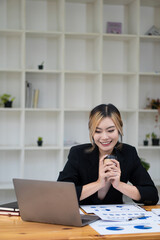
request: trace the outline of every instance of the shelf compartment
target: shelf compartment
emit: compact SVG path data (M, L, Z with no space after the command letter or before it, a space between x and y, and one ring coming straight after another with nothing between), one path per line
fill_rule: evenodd
M100 7L99 0L87 0L83 1L79 0L66 0L65 3L65 31L68 32L90 33L99 33L101 28L100 25L101 25L100 20L101 20L100 13ZM95 17L96 15L96 19Z
M106 33L107 31L107 22L121 22L122 24L122 34L137 34L138 32L138 1L122 0L104 0L103 3L103 33Z
M24 178L32 179L45 180L55 180L56 182L59 172L59 168L60 168L59 164L60 160L60 151L56 150L45 150L39 151L33 150L31 151L27 150L25 151L24 170Z
M139 149L139 155L140 157L145 159L145 161L150 163L150 169L148 171L155 184L158 186L160 186L160 174L159 176L160 163L159 159L160 153L160 148L158 149L150 149L146 147L146 149Z
M159 131L158 127L154 127L156 126L155 117L158 113L158 111L156 111L151 112L140 112L139 115L139 136L138 143L139 145L143 145L143 140L145 139L145 135L149 133L152 134L150 133L155 132L159 137ZM151 145L151 141L149 144Z
M22 126L22 115L20 111L13 111L5 110L4 108L4 111L0 111L0 131L3 137L0 138L0 145L1 147L8 146L20 146L21 144L22 139L21 134L22 134L21 130Z
M63 16L62 12L63 8L63 1L61 0L51 0L53 1L48 0L44 1L45 0L27 0L26 3L26 29L28 30L41 31L62 31L63 25L63 20L62 16Z
M21 177L20 173L21 171L21 151L15 150L6 151L0 150L0 167L1 165L0 172L0 189L8 187L8 186L13 187L12 183L12 179Z
M26 40L26 68L32 70L38 69L38 65L40 65L43 61L44 63L44 70L60 70L62 67L62 36L58 34L42 34L40 37L40 33L27 33Z
M137 123L138 125L137 115L136 111L131 112L127 112L120 110L123 123L123 142L134 146L137 146L138 130Z
M155 72L160 72L160 37L145 37L140 39L140 71L143 72L152 72L157 73Z
M13 102L13 108L18 108L22 107L23 100L22 99L22 73L16 72L1 72L0 70L0 95L3 95L5 93L9 94L13 97L15 97L15 100Z
M103 74L102 89L102 102L109 103L111 103L118 107L118 109L125 109L132 110L137 108L138 100L138 95L137 91L138 85L138 79L137 75L113 74Z
M7 0L1 0L0 3L0 29L22 29L23 25L22 27L22 6L23 4L21 0L11 0L13 1Z
M160 96L159 90L160 88L160 76L152 75L140 76L139 85L139 108L141 109L145 109L152 99L158 99ZM146 100L149 98L150 100Z
M79 71L83 72L96 71L100 70L100 38L96 36L88 35L81 36L79 35L66 35L65 40L65 70L68 71Z
M160 28L160 13L159 15L160 9L160 1L158 0L151 0L145 1L147 0L141 0L140 3L140 32L142 35L146 35L144 34L153 26L157 26L155 27Z
M31 83L32 87L31 92L32 90L32 97L31 106L33 106L34 97L33 95L34 89L38 89L39 91L39 95L37 108L52 109L56 109L60 108L61 104L61 100L62 92L61 94L62 84L62 75L57 73L48 73L41 71L43 72L38 71L40 72L27 72L26 74L26 78L25 78L27 82Z
M86 109L84 108L90 109L94 106L99 102L100 96L100 76L97 74L78 74L74 73L72 74L66 73L65 76L64 101L64 105L65 109L71 108L74 109ZM93 92L97 93L93 95Z
M10 70L17 70L22 69L22 47L22 36L20 32L10 32L12 33L6 32L0 32L0 66L1 70L5 70L3 69Z
M117 72L122 73L133 72L137 72L138 68L138 64L137 60L138 56L138 51L134 51L136 50L138 45L137 38L135 37L123 36L120 38L110 36L108 37L105 36L103 39L103 67L103 72Z
M37 146L37 138L39 137L43 137L43 146L46 146L51 145L55 147L56 146L60 146L61 140L61 116L59 112L49 111L27 111L25 114L25 146Z
M82 112L74 111L65 111L64 116L64 141L65 143L69 142L70 144L71 145L81 143L89 142L89 133L88 128L89 112L85 112L81 111Z

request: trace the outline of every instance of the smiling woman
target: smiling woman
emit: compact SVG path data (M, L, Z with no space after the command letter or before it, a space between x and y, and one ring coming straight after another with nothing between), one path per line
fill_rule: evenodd
M123 194L137 202L149 205L155 205L158 201L158 192L150 176L146 170L142 165L137 153L135 147L123 143L118 139L122 139L123 131L123 124L119 110L112 104L102 104L97 106L91 111L89 119L89 132L91 144L84 144L72 147L69 153L68 160L63 170L58 177L58 181L65 181L74 182L76 187L77 195L80 204L110 204L123 203L122 198ZM110 155L114 156L108 162L104 161L105 158ZM133 185L127 183L129 182Z
M114 107L115 106L110 104L109 107L104 105L101 105L93 109L90 114L89 126L90 132L90 137L93 147L98 146L100 154L100 158L102 156L109 155L111 154L113 150L115 145L117 144L119 138L119 134L121 137L123 133L122 128L123 124L120 115L119 110Z

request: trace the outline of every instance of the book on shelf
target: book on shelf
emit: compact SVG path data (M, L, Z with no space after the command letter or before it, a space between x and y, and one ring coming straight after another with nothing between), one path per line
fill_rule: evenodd
M39 89L34 89L33 100L33 108L37 108L38 107L39 95Z
M107 22L107 33L116 34L121 34L122 32L122 23L120 22Z
M27 81L25 83L25 95L26 93L25 98L25 107L27 108L31 108L32 106L32 83L31 83Z

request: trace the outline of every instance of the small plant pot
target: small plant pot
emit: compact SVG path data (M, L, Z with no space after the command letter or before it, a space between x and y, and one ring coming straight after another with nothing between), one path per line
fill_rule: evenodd
M9 102L4 103L4 107L7 108L12 108L12 101L7 101Z
M151 108L153 109L157 109L157 106L153 106L152 104Z
M38 65L38 69L41 70L43 69L43 65Z
M158 138L156 139L152 139L152 145L154 146L158 146L159 144L159 139Z
M144 146L148 146L148 142L149 144L148 140L144 140L143 142Z
M43 141L37 141L37 145L40 146L44 145L43 144Z

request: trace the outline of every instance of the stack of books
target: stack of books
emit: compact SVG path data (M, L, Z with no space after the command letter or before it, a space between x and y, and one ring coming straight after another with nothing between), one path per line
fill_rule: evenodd
M25 91L25 97L26 95L25 103L25 107L28 108L36 108L38 107L39 97L39 89L33 89L32 83L27 81L26 80Z
M20 216L20 213L17 202L10 202L12 203L8 203L0 205L0 215L11 216Z

